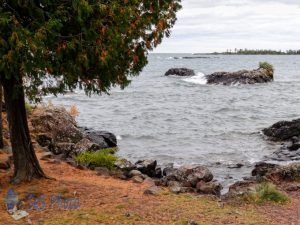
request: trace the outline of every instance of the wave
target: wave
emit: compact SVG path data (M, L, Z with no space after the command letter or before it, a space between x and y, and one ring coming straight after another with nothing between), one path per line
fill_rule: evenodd
M198 73L197 74L197 75L187 78L183 79L183 81L196 84L203 84L201 85L207 84L207 81L204 74L200 72Z

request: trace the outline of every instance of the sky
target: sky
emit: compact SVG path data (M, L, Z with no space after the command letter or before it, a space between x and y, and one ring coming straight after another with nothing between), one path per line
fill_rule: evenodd
M296 49L300 49L300 0L182 0L183 9L178 12L178 19L174 27L170 38L165 38L160 46L153 51L156 53L195 53L222 52L228 49L242 48L255 49L272 49L277 50Z

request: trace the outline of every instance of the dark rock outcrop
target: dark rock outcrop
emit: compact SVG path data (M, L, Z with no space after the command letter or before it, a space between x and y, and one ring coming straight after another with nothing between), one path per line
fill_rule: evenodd
M293 163L288 165L282 166L274 164L264 163L259 163L254 167L256 168L252 171L252 175L257 177L255 178L264 178L275 182L282 181L300 181L300 163Z
M263 134L267 136L271 141L278 142L283 142L281 146L270 156L266 157L267 159L278 160L276 161L281 161L300 160L300 119L295 119L297 120L289 121L281 121L276 123L268 128L267 128L263 130Z
M172 68L168 70L165 74L165 76L173 75L182 76L194 76L195 74L196 73L192 70L187 68Z
M265 83L273 81L273 74L271 74L265 69L259 68L261 69L251 70L252 71L246 70L242 70L235 72L218 72L208 75L206 75L207 83L208 84L220 84L224 85L243 84L250 84L261 83Z
M276 123L270 127L263 130L263 132L266 136L270 137L273 141L292 141L295 143L300 141L300 119L295 119L297 120L289 121L281 121Z
M66 156L76 155L83 152L88 151L96 151L102 149L116 147L117 145L117 139L115 135L111 133L104 131L96 131L91 129L85 128L79 128L75 120L65 108L61 107L46 107L42 108L39 108L33 111L31 118L31 122L34 128L36 135L36 139L40 146L44 147L48 147L50 151L57 155L59 154L63 154Z
M135 163L136 169L140 171L140 172L149 176L150 177L156 177L156 171L157 161L155 160L140 160Z

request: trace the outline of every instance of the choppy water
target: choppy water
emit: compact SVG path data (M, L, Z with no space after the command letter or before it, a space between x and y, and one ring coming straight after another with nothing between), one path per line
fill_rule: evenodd
M81 92L70 94L56 98L48 97L54 104L61 104L67 107L74 104L78 107L80 114L78 121L80 125L113 132L119 137L120 155L133 160L148 158L157 159L160 164L173 162L177 165L197 163L209 166L214 173L216 178L223 181L225 185L241 179L249 174L253 164L274 151L276 147L265 140L259 132L264 128L280 120L300 118L300 56L208 56L208 58L190 59L183 59L179 57L192 55L158 54L150 54L149 63L139 77L133 79L132 84L123 91L117 88L112 90L110 96L95 96L91 98L87 97ZM212 86L206 85L202 74L207 74L219 71L234 71L242 69L255 69L260 61L267 61L273 64L275 68L275 82L266 84L235 86ZM171 77L165 77L164 73L171 67L187 67L195 70L199 74L193 78ZM242 163L247 165L240 169L229 169L228 165ZM180 59L171 58L175 56Z

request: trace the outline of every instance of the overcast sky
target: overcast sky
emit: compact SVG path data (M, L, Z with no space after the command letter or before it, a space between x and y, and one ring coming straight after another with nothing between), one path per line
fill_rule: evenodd
M300 49L300 0L182 0L183 8L178 14L178 20L175 26L172 30L172 36L168 39L164 39L163 43L153 52L161 52L165 53L174 52L192 53L201 52L226 51L228 49L240 48L257 49L274 49L278 50L293 49Z

